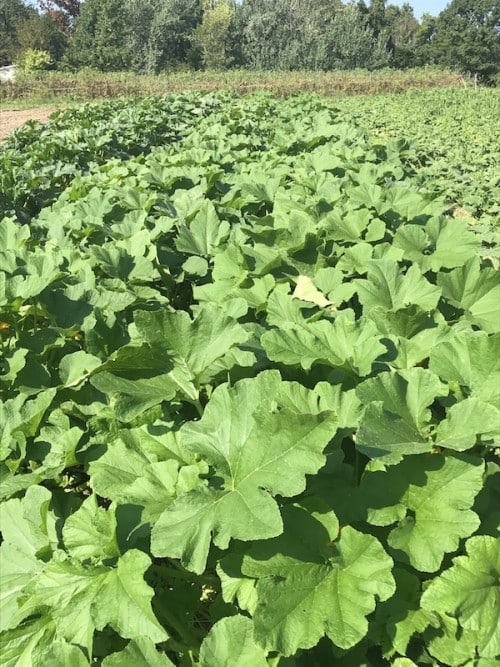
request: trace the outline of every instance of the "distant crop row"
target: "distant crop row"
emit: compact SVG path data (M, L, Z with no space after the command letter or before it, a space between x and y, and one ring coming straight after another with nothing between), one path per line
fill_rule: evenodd
M30 75L18 75L17 80L0 84L0 100L12 100L35 97L59 100L63 97L77 99L115 98L120 96L159 95L167 93L191 91L212 92L224 89L241 95L261 91L268 91L280 96L286 96L302 92L314 92L327 95L349 94L367 94L454 87L473 87L473 82L455 72L429 67L402 71L386 70L371 72L362 70L327 72L265 72L243 71L209 72L181 72L151 76L143 76L127 73L108 74L83 70L77 73L46 72Z

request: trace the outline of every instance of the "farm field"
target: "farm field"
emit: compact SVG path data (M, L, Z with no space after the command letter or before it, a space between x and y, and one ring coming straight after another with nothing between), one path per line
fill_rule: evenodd
M500 172L498 154L498 139L500 135L500 93L495 89L481 89L474 91L436 89L429 91L409 91L404 94L396 94L342 98L336 103L342 111L350 114L351 118L375 138L407 138L418 155L412 158L416 169L416 185L445 194L447 199L484 222L497 223L500 216Z
M47 126L31 124L16 131L0 147L0 482L1 578L0 652L3 665L237 667L494 667L498 655L500 356L500 281L498 267L498 93L492 90L447 90L384 96L330 99L307 93L282 100L267 92L240 98L229 92L189 92L87 105L57 112Z

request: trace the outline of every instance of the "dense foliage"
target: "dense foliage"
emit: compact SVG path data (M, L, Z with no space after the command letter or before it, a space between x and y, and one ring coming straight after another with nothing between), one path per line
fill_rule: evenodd
M312 94L281 102L268 95L240 99L226 95L185 95L70 110L57 115L49 127L21 129L0 149L4 216L0 223L1 455L2 604L0 646L4 665L103 665L233 667L415 666L493 667L498 652L499 513L500 469L498 465L500 282L489 241L452 217L445 196L415 183L415 150L401 139L371 141L346 112Z
M338 0L158 0L37 0L42 16L23 0L0 0L0 43L5 43L3 59L14 59L26 48L48 50L60 68L79 69L86 66L102 71L133 71L141 73L157 73L168 68L203 68L221 70L237 67L261 70L292 70L327 71L363 68L374 70L388 65L394 68L405 68L433 64L478 76L481 82L495 83L499 74L500 50L500 20L497 0L454 0L437 16L424 15L419 23L409 3L398 6L384 0L345 2ZM31 30L26 30L26 16L20 24L18 18L20 11L30 14ZM7 17L2 27L2 11ZM68 48L62 57L61 46ZM24 38L33 35L31 43Z
M0 0L0 67L11 63L18 46L17 35L17 27L30 19L37 14L33 7L29 7L21 0Z
M435 90L424 93L411 91L404 95L398 94L343 98L337 102L341 109L373 136L386 138L411 137L412 159L416 172L414 182L419 185L446 195L447 199L462 209L461 214L468 214L482 225L495 225L500 218L500 174L498 168L497 138L500 132L500 96L496 90L484 89L468 92L461 90Z
M499 66L500 60L500 3L496 0L452 0L439 16L434 26L432 38L429 45L429 51L434 61L446 66L453 66L479 75L483 80L490 81L497 80L500 72Z

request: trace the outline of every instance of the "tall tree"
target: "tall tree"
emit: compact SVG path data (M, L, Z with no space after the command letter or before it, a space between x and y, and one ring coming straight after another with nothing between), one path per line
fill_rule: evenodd
M133 57L131 42L131 27L125 5L121 0L86 0L76 21L74 34L71 41L67 56L68 63L74 67L90 67L104 71L117 71L131 68Z
M371 0L370 5L367 12L368 24L376 38L380 36L384 31L388 24L386 13L386 0Z
M294 47L298 42L299 36L293 9L290 3L285 0L245 0L243 4L244 38L245 57L249 66L256 69L294 69L291 65L294 60Z
M149 67L147 54L150 47L151 36L153 21L159 5L158 0L144 0L140 3L135 0L125 0L127 14L133 29L131 33L132 67L136 72L143 73L155 71L155 67Z
M202 6L203 10L203 16L201 24L197 28L195 34L196 39L200 46L202 55L203 64L210 69L224 69L230 65L228 49L229 41L229 33L234 18L235 10L233 0L203 0Z
M46 51L51 57L52 63L56 63L61 60L67 47L68 37L57 22L48 14L35 15L25 20L18 24L16 33L20 52L24 52L30 49L41 51Z
M431 39L430 54L434 61L440 64L466 72L479 75L485 82L500 82L500 3L496 0L453 0L439 15L435 25L435 32Z
M24 22L38 16L36 10L32 7L27 6L22 0L0 0L0 66L11 64L19 48L17 33L18 27Z
M410 4L406 3L401 6L388 5L385 12L386 26L382 33L382 37L386 39L386 45L391 52L392 56L391 65L397 68L403 68L417 65L416 50L421 27L414 15L413 10Z
M416 35L416 39L414 55L416 65L420 66L435 63L435 59L432 50L432 42L435 34L438 18L428 13L424 13L421 19L419 27Z
M281 69L285 70L322 68L318 58L336 12L342 4L337 0L311 0L307 4L300 0L245 0L243 4L244 33L244 50L248 64L258 69Z
M386 48L385 39L380 33L377 37L366 19L356 6L348 5L343 7L336 13L324 45L323 69L351 69L360 68L375 69L385 66L389 63L390 55Z
M81 8L82 0L37 0L37 3L42 11L48 14L66 30L71 30L75 23L76 18L79 16Z
M300 0L245 0L244 5L248 14L245 29L245 46L248 62L257 68L268 69L330 69L354 67L378 67L388 63L388 53L368 23L368 7L365 14L353 4L345 6L338 0L311 0L307 4Z
M174 68L187 63L193 58L197 60L194 34L197 26L202 22L202 12L200 0L146 0L140 3L129 0L127 4L133 27L132 41L135 60L135 66L139 71L158 72L167 68Z

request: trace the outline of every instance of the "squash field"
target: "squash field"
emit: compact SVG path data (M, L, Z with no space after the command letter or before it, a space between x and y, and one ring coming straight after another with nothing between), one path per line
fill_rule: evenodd
M309 93L282 100L265 93L242 98L225 93L188 93L84 106L57 113L47 126L30 125L15 132L0 148L0 494L1 562L0 666L11 667L494 667L500 652L500 464L500 290L498 238L498 147L492 142L498 98L490 91L442 91L430 93L420 115L436 111L425 152L425 120L412 128L397 103L326 99ZM478 124L460 144L458 127L438 122L458 103ZM473 106L481 101L491 115L479 120ZM456 169L468 148L471 161Z

